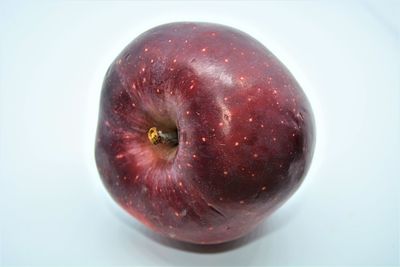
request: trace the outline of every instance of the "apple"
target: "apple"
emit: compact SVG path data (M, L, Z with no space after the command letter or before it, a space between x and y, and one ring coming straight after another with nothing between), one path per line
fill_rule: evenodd
M315 136L313 115L310 105L299 84L282 63L258 41L236 29L218 24L181 22L162 25L149 30L138 37L125 48L111 65L106 74L101 95L95 154L98 170L106 188L114 200L131 215L156 232L174 239L199 244L216 244L239 238L249 232L265 218L285 202L300 186L309 168L313 153Z

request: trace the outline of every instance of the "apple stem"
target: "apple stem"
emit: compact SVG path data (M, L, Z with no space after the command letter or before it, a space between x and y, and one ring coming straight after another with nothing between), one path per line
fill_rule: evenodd
M178 137L177 132L169 132L165 133L159 130L155 127L151 127L148 131L148 138L150 142L154 145L160 144L160 143L174 146L178 145Z

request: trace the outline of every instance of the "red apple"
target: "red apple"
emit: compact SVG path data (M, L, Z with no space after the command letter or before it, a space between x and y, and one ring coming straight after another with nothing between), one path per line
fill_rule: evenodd
M154 28L142 34L127 46L115 60L107 72L102 90L96 148L96 161L103 183L115 201L138 220L153 230L169 237L193 243L206 244L220 243L238 238L249 232L296 191L302 182L311 162L314 144L314 123L311 107L299 84L281 62L259 42L241 31L225 26L207 23L171 23Z

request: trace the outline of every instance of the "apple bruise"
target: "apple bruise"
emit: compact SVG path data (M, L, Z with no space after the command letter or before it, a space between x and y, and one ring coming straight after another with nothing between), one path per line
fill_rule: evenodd
M220 25L196 23L182 23L159 26L141 35L128 46L115 61L107 72L102 91L96 150L97 165L105 186L116 201L130 213L153 230L173 238L190 242L206 244L223 242L237 238L248 232L292 195L302 182L311 160L314 143L314 129L311 108L299 85L283 65L258 42L242 32ZM147 132L152 126L165 132L178 131L180 143L176 146L165 144L155 145L148 141Z

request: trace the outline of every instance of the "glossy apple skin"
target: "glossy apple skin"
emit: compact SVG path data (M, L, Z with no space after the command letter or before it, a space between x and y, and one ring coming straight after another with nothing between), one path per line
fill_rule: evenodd
M106 75L102 90L95 152L98 169L104 184L111 195L125 210L154 231L172 238L193 243L205 244L222 243L242 236L251 230L292 195L301 184L309 167L312 158L315 136L313 115L308 101L300 86L281 62L260 43L245 33L229 27L206 23L172 23L153 28L132 41L113 62ZM147 138L147 129L154 126L168 132L177 128L179 136L179 146L152 145Z

